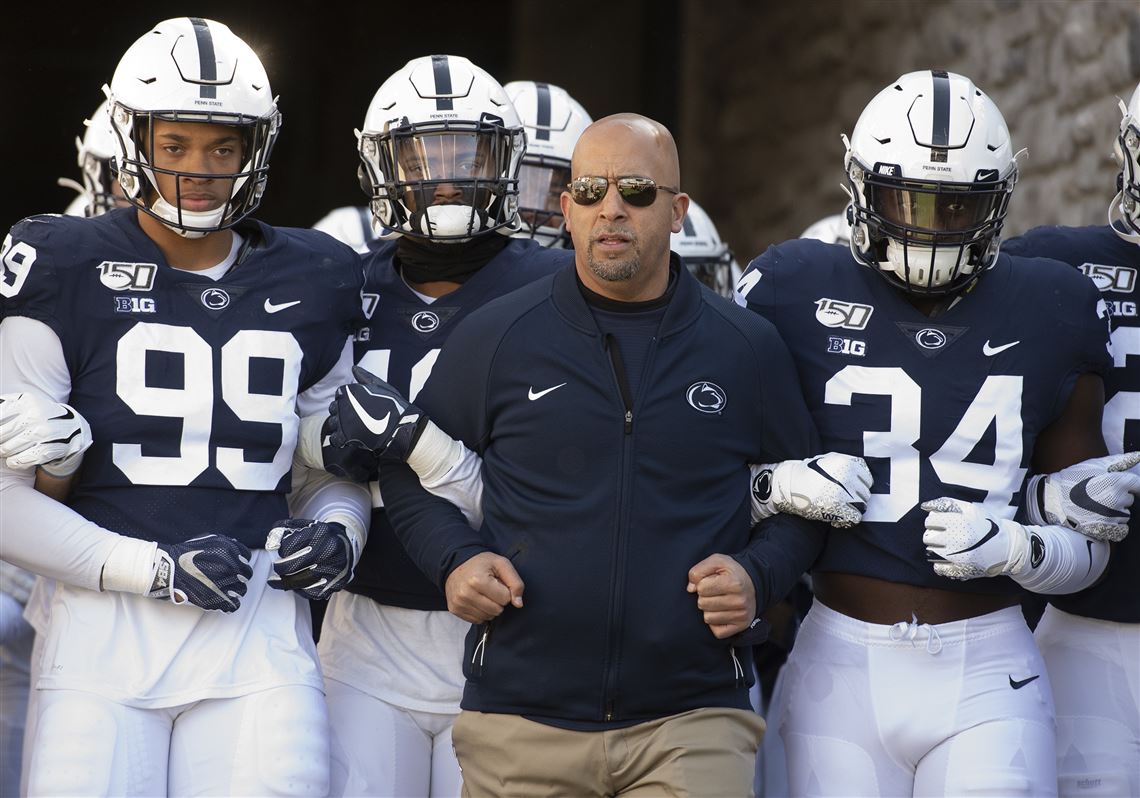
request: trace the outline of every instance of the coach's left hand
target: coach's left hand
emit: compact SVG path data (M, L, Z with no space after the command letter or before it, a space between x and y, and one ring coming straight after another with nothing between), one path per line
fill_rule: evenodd
M755 588L747 571L734 558L721 554L713 554L689 569L687 591L697 595L697 606L703 613L704 620L717 639L725 639L748 628L756 615L756 603Z

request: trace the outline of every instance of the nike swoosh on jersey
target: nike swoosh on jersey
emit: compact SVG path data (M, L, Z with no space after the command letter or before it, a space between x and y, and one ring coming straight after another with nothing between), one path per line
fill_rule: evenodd
M528 392L528 397L530 401L534 401L566 385L568 383L563 383L541 391L537 392L531 387Z
M381 435L386 432L391 413L387 413L383 418L377 419L371 416L360 404L354 396L352 391L346 391L346 394L357 415L361 421L369 431L376 435Z
M1019 689L1039 678L1041 675L1034 675L1023 680L1014 680L1011 674L1009 677L1009 683L1011 688L1015 690Z
M992 520L990 520L990 530L977 542L975 544L960 551L952 553L948 556L952 556L965 553L971 551L980 547L998 534L999 530L998 525Z
M992 356L998 354L1019 344L1021 341L1015 341L999 346L991 347L988 338L983 347L983 354L987 356Z
M268 313L273 314L297 305L301 303L301 300L295 300L278 304L274 304L270 299L266 298L264 305L264 310Z
M227 603L232 603L232 598L219 590L210 577L206 575L199 569L194 560L197 555L202 553L202 550L194 550L183 553L178 559L179 567Z
M1076 483L1070 491L1070 498L1075 505L1083 509L1108 517L1127 519L1131 517L1129 513L1120 511L1102 504L1091 497L1087 490L1088 484L1093 477L1089 477Z

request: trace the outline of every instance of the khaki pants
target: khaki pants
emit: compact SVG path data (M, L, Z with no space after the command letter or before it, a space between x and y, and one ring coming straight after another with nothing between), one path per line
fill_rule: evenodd
M751 711L723 708L704 708L615 730L592 732L571 731L531 721L519 716L462 711L453 728L454 747L463 773L465 798L564 796L576 798L587 796L699 796L707 798L742 798L753 795L753 778L757 748L765 730L763 718Z

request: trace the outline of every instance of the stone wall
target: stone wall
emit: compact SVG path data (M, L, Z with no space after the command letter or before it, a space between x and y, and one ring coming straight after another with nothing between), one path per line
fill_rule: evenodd
M1140 5L1133 0L1047 2L1043 0L870 0L775 2L748 0L683 0L681 19L682 54L680 128L683 181L687 190L708 210L743 262L768 245L797 235L812 222L844 207L841 133L849 133L865 103L898 75L917 69L940 68L968 75L995 100L1008 122L1015 148L1028 148L1006 229L1012 235L1039 223L1103 224L1117 171L1111 149L1120 118L1116 97L1128 98L1140 79Z

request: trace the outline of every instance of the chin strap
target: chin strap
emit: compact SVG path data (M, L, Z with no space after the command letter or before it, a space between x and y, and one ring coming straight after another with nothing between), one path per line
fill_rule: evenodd
M1108 211L1108 223L1115 234L1122 239L1134 244L1140 244L1140 233L1133 229L1129 218L1125 215L1123 206L1124 200L1124 193L1121 189L1110 203ZM1121 225L1116 225L1117 221L1121 222Z

